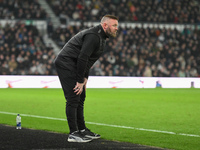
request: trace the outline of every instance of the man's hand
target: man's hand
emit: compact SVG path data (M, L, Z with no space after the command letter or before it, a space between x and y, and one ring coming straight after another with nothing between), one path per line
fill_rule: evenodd
M83 89L84 86L86 92L86 88L87 80L89 79L85 78L84 77L84 82L82 83L77 82L76 85L73 90L74 90L74 92L78 95L80 95L82 93Z
M80 95L82 93L83 89L84 83L79 83L77 82L75 87L73 88L75 89L73 89L76 94L76 95Z

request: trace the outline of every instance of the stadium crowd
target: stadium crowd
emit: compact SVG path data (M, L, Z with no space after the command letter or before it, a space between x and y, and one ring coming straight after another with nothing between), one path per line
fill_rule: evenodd
M200 39L200 30L196 29L185 28L183 31L181 31L163 28L164 29L156 28L139 28L137 27L133 28L129 28L125 27L123 28L119 28L118 35L116 39L112 39L107 42L106 51L102 57L96 62L91 71L89 75L123 76L127 76L166 77L195 77L199 76L200 72L200 68L197 67L200 66L200 55L199 51L200 45L199 41ZM72 26L68 26L68 28L58 28L52 36L52 37L57 43L61 47L70 39L71 35L73 35L85 27Z
M51 0L48 1L50 5L53 9L55 13L62 21L71 19L81 21L99 21L101 16L108 14L112 14L118 16L121 22L123 21L130 22L153 22L158 23L156 22L167 23L196 23L200 24L200 12L199 14L200 6L200 2L196 0L83 0L85 1L77 0Z
M56 15L62 19L69 19L77 21L99 21L101 16L108 13L118 15L121 22L125 21L130 22L140 21L147 22L183 23L195 23L195 28L186 28L182 31L175 29L163 28L137 27L133 28L129 27L119 27L117 38L108 40L105 53L100 58L94 65L91 70L90 75L109 76L134 76L157 77L200 77L200 55L199 51L200 47L200 31L198 27L200 20L199 6L198 1L192 0L180 0L176 1L170 0L136 0L132 1L124 0L87 0L83 1L73 0L50 0L49 3L55 12ZM56 71L52 62L56 56L51 45L45 46L39 32L35 26L18 22L13 26L8 24L4 27L0 26L0 75L56 75ZM40 6L36 0L31 1L5 0L0 0L0 18L7 19L12 19L16 18L21 19L46 19L47 15ZM57 29L53 29L52 24L48 23L48 30L49 35L57 44L60 48L75 34L82 29L86 28L86 26L71 26L69 25L65 28L58 27ZM21 10L26 13L22 16L18 16ZM36 17L38 11L40 17Z
M41 7L38 2L38 0L0 0L0 19L43 19L47 18L47 14Z
M25 25L24 23L18 22L16 24L12 25L8 24L4 27L0 26L0 75L50 75L55 74L53 63L52 63L55 57L55 55L53 49L50 45L46 47L43 42L42 38L39 34L38 29L34 26L30 24L31 25Z

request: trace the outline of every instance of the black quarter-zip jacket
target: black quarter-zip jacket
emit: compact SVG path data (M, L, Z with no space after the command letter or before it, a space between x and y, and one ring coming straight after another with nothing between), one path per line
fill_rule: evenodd
M69 70L77 73L77 82L82 83L84 82L84 78L88 78L89 72L89 70L92 66L99 58L104 51L105 50L106 38L108 38L108 37L105 33L101 25L100 24L98 25L84 30L78 33L69 40L64 46L61 51L58 55L55 60L55 64L57 68L58 67Z

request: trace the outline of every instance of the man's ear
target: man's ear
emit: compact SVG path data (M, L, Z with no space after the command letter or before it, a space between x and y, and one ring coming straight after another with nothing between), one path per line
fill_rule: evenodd
M106 29L108 28L108 24L104 22L103 24L103 28Z

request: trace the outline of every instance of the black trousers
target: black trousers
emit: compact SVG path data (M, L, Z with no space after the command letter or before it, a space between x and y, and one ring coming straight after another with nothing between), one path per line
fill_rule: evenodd
M81 95L77 95L75 94L73 89L75 86L77 81L76 78L76 73L69 70L63 69L56 66L56 68L61 85L63 90L66 101L66 114L70 131L70 133L71 133L78 130L82 130L86 128L84 118L84 103L86 95L86 92L84 87Z

